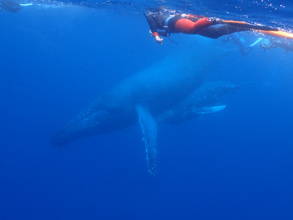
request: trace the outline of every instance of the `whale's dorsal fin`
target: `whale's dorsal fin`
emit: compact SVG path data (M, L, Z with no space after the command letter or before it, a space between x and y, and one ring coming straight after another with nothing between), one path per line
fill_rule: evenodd
M155 175L156 163L155 164L156 156L157 135L157 124L153 117L150 114L148 110L141 106L136 106L136 110L138 114L138 120L141 126L142 131L143 135L143 140L145 144L146 154L146 158L148 167L148 171L153 175Z
M196 110L196 113L199 114L213 113L224 109L226 108L226 105L219 105L221 106L217 106L203 107L201 108Z

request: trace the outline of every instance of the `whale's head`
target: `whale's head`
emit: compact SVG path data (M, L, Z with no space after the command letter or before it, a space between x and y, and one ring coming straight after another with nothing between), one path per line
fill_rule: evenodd
M107 109L92 107L85 110L80 113L75 117L65 126L52 137L52 144L59 146L64 145L74 140L84 137L95 135L112 131L120 129L127 126L131 124L132 120L132 116L129 114L125 114L125 111L116 109L107 110Z

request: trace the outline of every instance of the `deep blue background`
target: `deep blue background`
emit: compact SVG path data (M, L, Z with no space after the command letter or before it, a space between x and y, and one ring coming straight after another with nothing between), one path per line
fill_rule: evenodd
M0 84L1 115L0 120L0 219L279 219L293 219L293 176L292 172L293 146L292 134L293 126L293 88L292 61L293 53L277 48L266 52L256 47L245 58L237 51L231 51L238 47L229 42L225 44L220 40L209 40L196 36L173 35L176 45L166 39L163 45L157 45L149 35L147 24L140 13L124 14L109 11L74 7L48 8L34 6L22 9L17 15L3 10L0 15L0 61L1 65ZM236 83L253 82L235 93L223 97L219 103L228 105L225 110L178 125L159 125L158 144L158 175L154 177L147 172L142 135L138 124L120 131L76 141L63 148L51 146L50 137L83 108L101 93L127 77L154 63L175 49L187 47L202 50L206 47L221 47L224 53L218 65L210 69L209 78L227 80ZM253 41L250 35L244 35L248 41Z

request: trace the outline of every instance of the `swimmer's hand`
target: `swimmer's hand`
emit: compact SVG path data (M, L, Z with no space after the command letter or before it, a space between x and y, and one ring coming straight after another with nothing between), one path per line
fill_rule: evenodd
M162 44L163 38L160 38L158 32L156 32L152 33L151 29L149 32L150 32L151 36L153 36L156 40L158 43Z
M158 37L160 36L155 36L156 41L161 44L162 44L163 38Z

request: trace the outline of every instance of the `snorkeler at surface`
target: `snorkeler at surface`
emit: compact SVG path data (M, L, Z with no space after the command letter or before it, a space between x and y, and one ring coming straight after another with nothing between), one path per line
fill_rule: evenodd
M245 40L236 33L231 33L233 34L227 35L225 36L222 41L224 42L233 41L233 43L235 43L240 49L242 55L244 56L246 55L251 51L252 47L249 47L251 46L245 44Z
M223 40L221 41L226 42L227 42L231 40L235 44L239 47L240 50L242 55L244 56L248 54L254 46L260 43L260 42L264 39L260 37L252 43L248 45L243 38L244 37L240 37L238 33L232 33L232 34L224 36Z
M288 39L265 39L265 41L259 46L262 48L266 50L266 49L270 49L279 47L284 49L287 51L285 52L292 51L293 51L293 41Z
M150 27L151 33L158 43L162 43L163 39L162 37L168 36L172 33L197 34L206 37L214 39L221 37L221 36L243 31L257 31L261 33L277 36L291 38L293 39L293 34L281 31L269 27L252 25L245 22L228 20L230 21L214 18L209 18L202 16L187 14L180 14L173 10L169 10L162 7L154 10L149 10L146 12L144 14Z

